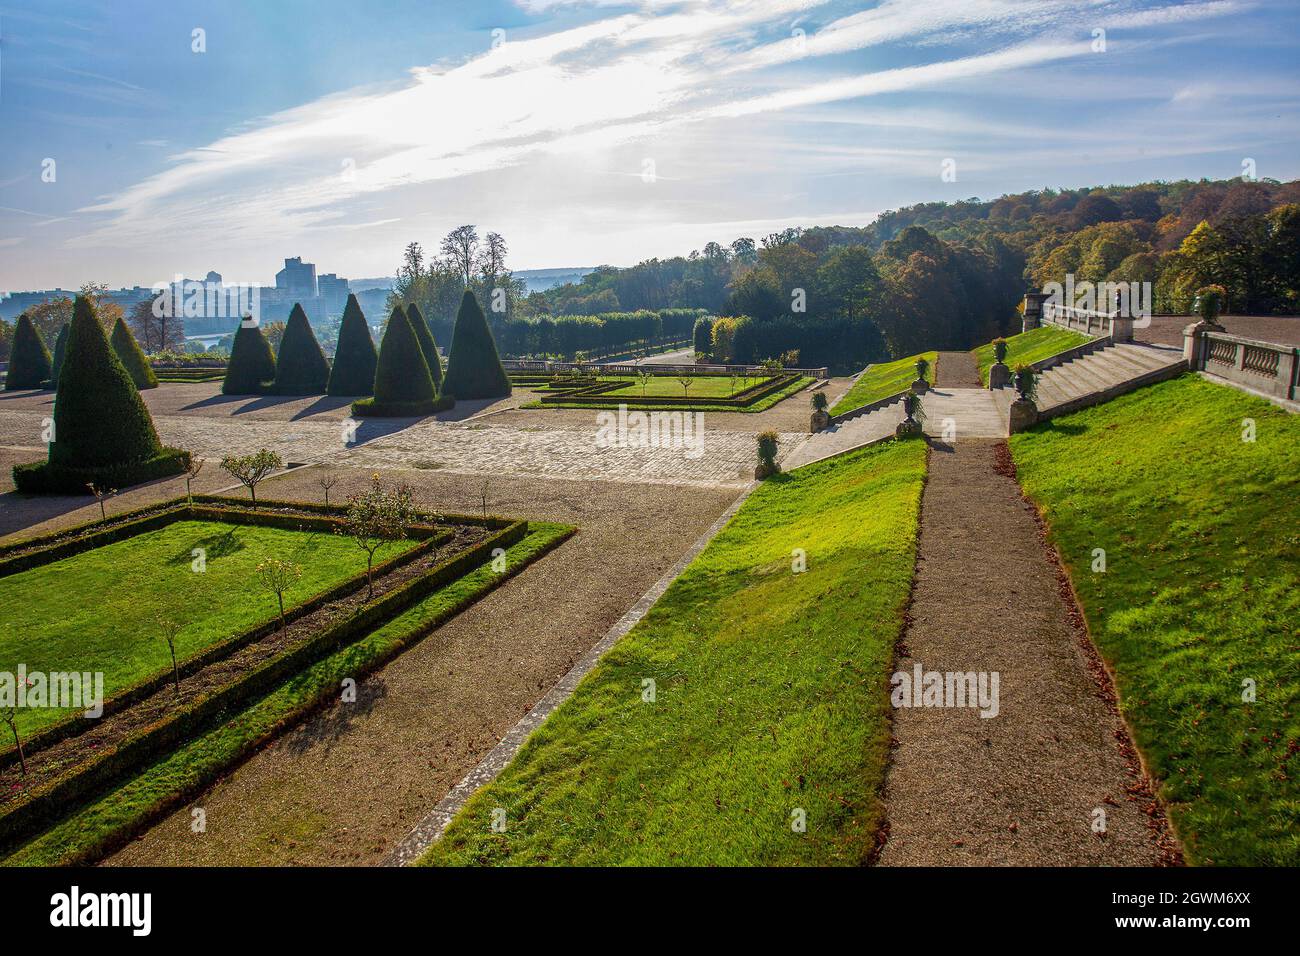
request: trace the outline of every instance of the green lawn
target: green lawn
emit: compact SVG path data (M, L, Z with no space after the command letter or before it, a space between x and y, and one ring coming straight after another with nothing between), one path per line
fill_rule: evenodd
M1191 862L1228 865L1300 865L1300 530L1300 420L1261 400L1189 375L1060 419L1010 438L1022 485L1043 510L1075 584L1094 640L1116 674L1124 713L1154 774ZM1106 573L1091 572L1096 548L1105 549ZM1244 418L1255 421L1256 441L1242 441ZM1254 681L1256 703L1243 702L1244 681Z
M684 389L681 382L674 376L651 376L644 388L636 378L622 376L600 378L602 382L623 381L625 386L605 394L615 398L655 397L718 398L727 398L771 380L772 376L756 375L746 378L742 376L733 380L728 376L700 375L690 377L691 383L688 389Z
M852 387L830 410L831 415L843 414L904 390L916 379L915 364L918 359L925 358L930 364L926 378L933 385L937 352L929 351L890 362L873 365L859 377Z
M765 482L636 627L611 650L564 705L544 723L495 782L472 799L423 862L430 864L663 864L692 865L860 864L872 851L882 814L880 794L889 745L887 681L912 575L926 448L922 442L890 443L812 465ZM807 571L792 574L792 550L806 551ZM492 812L505 809L506 832L491 832ZM792 830L792 813L806 812L806 833ZM655 682L655 702L643 702L647 679Z
M84 865L92 863L186 799L193 799L241 758L309 715L315 708L337 699L341 680L361 678L432 632L435 628L561 544L573 533L574 528L546 522L530 522L527 537L506 549L506 572L498 572L489 562L441 588L359 640L320 660L218 727L190 741L116 789L89 804L2 860L0 866Z
M13 671L21 662L30 671L103 671L107 697L170 667L170 655L158 625L160 615L184 622L175 642L181 662L217 642L276 615L275 595L261 588L255 566L266 557L286 558L302 566L302 577L286 592L286 609L365 569L365 553L347 537L214 522L185 520L0 580L0 670ZM19 729L28 733L66 716L67 710L27 709L19 712ZM206 570L200 574L191 570L195 548L206 550ZM379 553L381 561L417 544L412 541L388 546Z
M1043 326L1020 334L1007 337L1008 349L1006 364L1012 371L1020 364L1031 364L1087 342L1091 337L1075 331L1054 326ZM995 363L993 343L989 342L973 350L978 363L981 381L985 386L988 382L988 370Z
M547 402L533 401L519 406L524 409L549 408L615 409L621 404L632 410L671 412L714 412L753 413L763 411L804 389L816 380L805 375L772 393L745 406L727 406L710 403L710 399L724 396L698 392L699 386L707 377L699 377L686 396L679 383L669 379L676 391L667 387L658 394L678 397L688 397L693 401L688 405L667 406L637 403L640 393L640 383L608 394L608 401L603 403L581 402ZM740 391L757 384L758 377L749 379L750 386L744 386L741 378ZM730 380L723 378L727 393L730 393ZM647 391L647 397L656 394L653 384Z

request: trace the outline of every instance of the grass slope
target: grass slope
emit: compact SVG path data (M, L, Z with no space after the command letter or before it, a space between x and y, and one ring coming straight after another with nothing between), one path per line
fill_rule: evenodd
M108 795L93 802L0 862L4 866L78 865L94 861L185 800L198 795L232 765L327 701L336 700L343 678L359 678L395 656L431 630L563 542L574 531L570 526L530 521L528 536L506 550L507 572L493 572L490 562L439 590L362 639L311 666L221 726L172 753Z
M159 616L168 616L184 623L176 639L177 660L183 661L223 639L277 615L275 596L261 587L255 566L266 557L281 557L301 565L303 574L285 593L286 609L365 569L364 553L344 536L202 521L179 522L0 580L0 669L13 670L21 662L30 671L103 671L106 696L170 668L170 655L158 625ZM66 716L66 710L26 709L19 712L18 727L26 734ZM190 569L196 547L206 551L206 570L199 574ZM389 545L380 555L387 559L418 543L410 540Z
M813 465L765 482L636 627L614 647L534 735L496 781L473 798L422 862L429 864L667 864L861 864L873 848L883 809L879 797L889 745L887 678L913 571L917 520L925 463L923 442L891 443ZM506 832L491 832L491 813L496 806L506 809ZM807 551L807 571L791 573L794 548ZM806 833L792 831L792 812L806 811ZM656 702L641 700L646 679L656 681Z
M1089 341L1090 337L1079 332L1054 326L1043 326L1019 334L1007 337L1008 351L1005 363L1013 371L1019 364L1032 364ZM972 349L977 361L982 384L988 385L988 370L995 362L993 342Z
M1022 485L1043 511L1082 601L1094 641L1115 672L1123 709L1193 863L1300 865L1300 534L1294 521L1300 510L1300 420L1259 399L1185 375L1010 438ZM1092 573L1094 548L1106 549L1106 573ZM1256 682L1257 703L1242 702L1245 680ZM1256 441L1242 441L1243 419L1254 419Z
M918 359L925 358L930 362L926 380L933 384L937 351L929 351L890 362L873 365L859 377L852 387L830 410L831 415L843 414L904 390L916 379L915 364Z
M783 388L748 405L741 407L710 404L709 400L696 392L696 386L692 386L689 395L691 399L700 398L699 402L692 401L689 405L673 406L640 404L635 400L640 394L639 384L633 389L621 390L610 395L608 403L531 402L520 405L522 409L553 408L617 409L621 403L629 410L637 410L667 412L717 412L752 413L764 411L807 387L816 380L810 377L801 377ZM674 382L676 393L670 389L659 393L681 397L683 393L680 385ZM655 395L655 391L648 391L647 395ZM750 385L755 384L755 379L750 379Z

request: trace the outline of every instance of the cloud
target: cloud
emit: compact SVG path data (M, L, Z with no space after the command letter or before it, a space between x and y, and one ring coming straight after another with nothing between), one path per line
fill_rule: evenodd
M914 90L960 89L963 82L1076 58L1090 52L1088 23L1139 28L1225 15L1241 8L1231 0L1149 8L1124 0L1083 3L1053 0L886 0L875 8L834 19L819 30L808 28L800 46L791 41L791 24L827 5L817 0L752 0L748 3L642 4L635 13L616 12L568 29L505 43L455 66L419 66L399 85L335 94L265 118L202 147L171 154L167 169L79 210L100 220L74 242L89 245L150 237L185 227L268 240L346 219L358 201L419 185L472 177L554 156L589 157L638 141L654 143L674 129L770 113L798 114L813 107ZM841 55L886 44L910 44L914 65L863 71L861 57L846 65ZM1007 44L984 52L937 53L973 29ZM535 13L559 5L548 0L528 0L520 5Z

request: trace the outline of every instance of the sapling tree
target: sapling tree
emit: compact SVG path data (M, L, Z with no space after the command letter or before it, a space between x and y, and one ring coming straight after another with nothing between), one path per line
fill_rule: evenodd
M168 649L172 665L175 692L178 696L180 692L180 681L176 648L176 638L183 626L182 622L172 617L164 615L156 618L156 625L160 634Z
M0 718L9 728L13 736L17 750L22 775L26 776L27 770L25 762L25 755L22 741L17 726L18 709L16 705L10 705L4 708L0 708Z
M642 388L644 398L647 390L648 384L652 377L652 372L644 368L638 367L635 373L638 381Z
M106 519L106 513L105 500L118 494L116 489L101 487L93 483L88 483L86 487L89 491L97 500L101 509L101 519Z
M678 383L681 384L684 390L684 395L688 398L689 392L689 388L694 382L694 378L691 374L684 374L677 376Z
M277 558L267 558L258 564L257 571L263 587L276 595L279 611L279 625L281 629L285 626L284 595L288 588L302 576L302 567L292 562Z
M340 478L337 474L326 474L318 479L318 483L323 490L324 494L324 506L329 507L329 494L331 489L339 482Z
M489 478L484 478L481 485L480 492L482 512L483 517L487 518L487 504L489 488Z
M339 532L348 534L367 554L367 601L373 597L373 565L376 554L387 543L404 538L407 526L417 519L418 513L412 503L412 491L409 486L401 485L391 491L383 487L379 475L374 473L371 480L371 486L367 491L349 497L344 526Z
M192 506L192 500L191 485L192 481L198 477L205 463L205 459L195 456L191 456L186 475L186 484L187 504Z
M264 448L255 454L242 456L224 456L220 467L249 489L253 507L257 507L255 491L256 485L266 478L270 473L284 465L279 455Z

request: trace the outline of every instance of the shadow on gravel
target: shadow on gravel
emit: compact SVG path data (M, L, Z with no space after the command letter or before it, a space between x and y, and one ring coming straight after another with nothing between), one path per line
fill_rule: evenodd
M388 696L388 688L381 676L375 676L364 680L356 686L356 701L352 703L337 702L328 710L309 717L304 725L284 738L284 745L288 752L296 756L304 755L319 746L329 747L344 736L358 719L367 715Z

